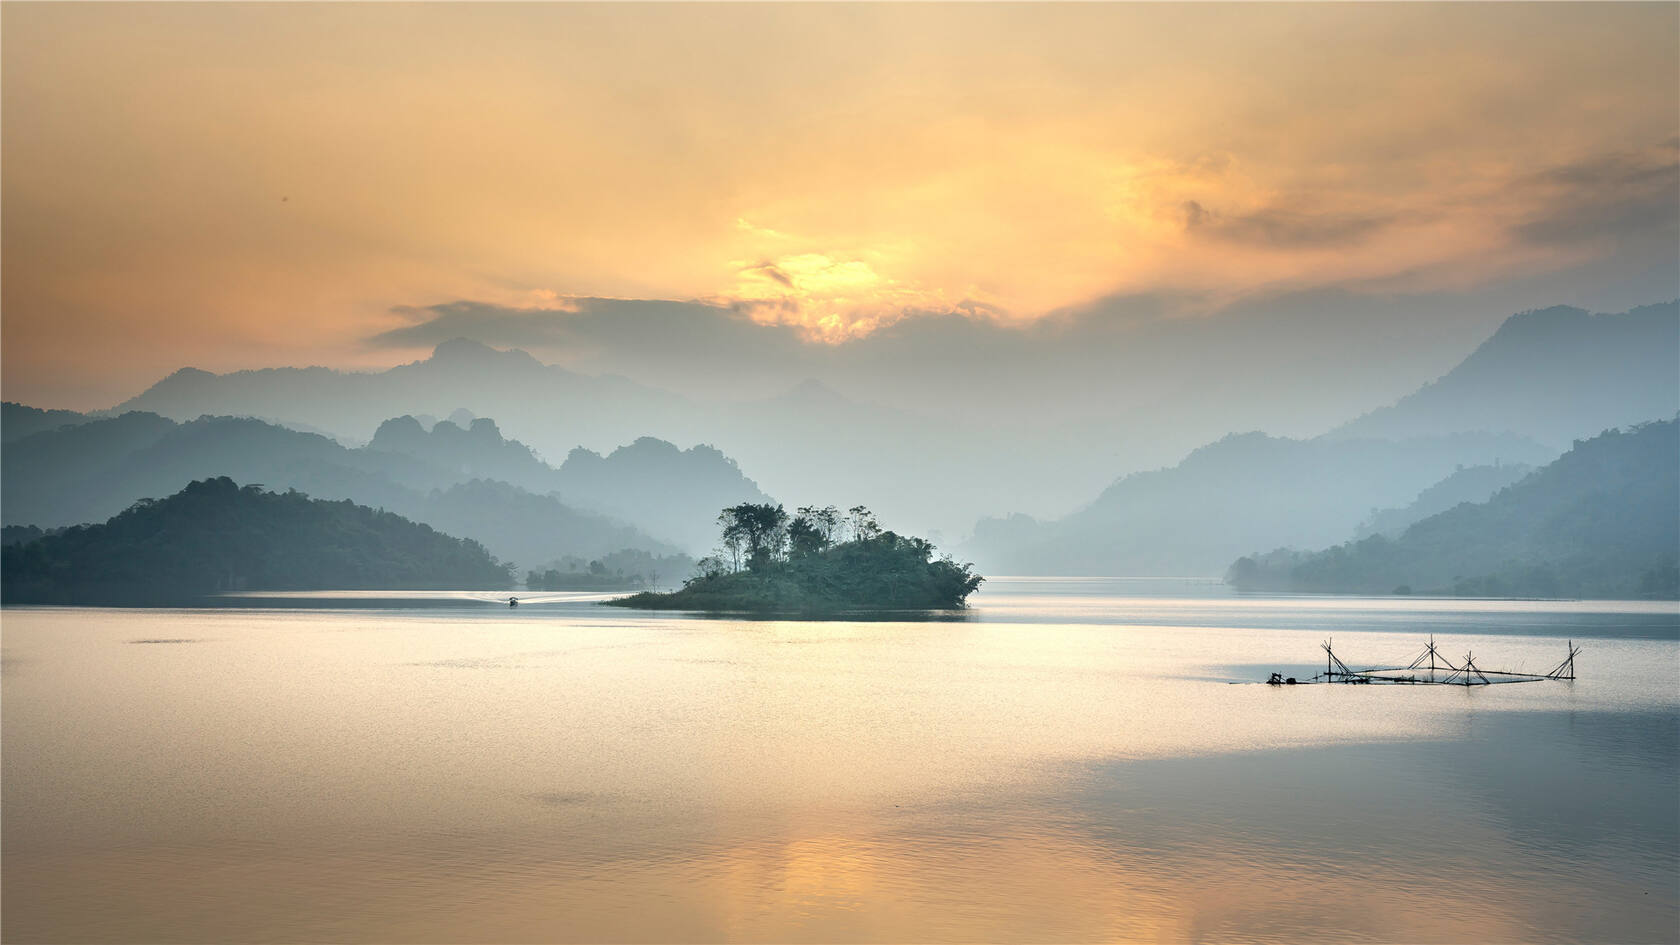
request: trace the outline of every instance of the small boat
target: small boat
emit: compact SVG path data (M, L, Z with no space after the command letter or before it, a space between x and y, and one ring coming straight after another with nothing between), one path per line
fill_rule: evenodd
M517 597L510 597L508 600L508 604L510 608L515 608L519 605L519 601Z

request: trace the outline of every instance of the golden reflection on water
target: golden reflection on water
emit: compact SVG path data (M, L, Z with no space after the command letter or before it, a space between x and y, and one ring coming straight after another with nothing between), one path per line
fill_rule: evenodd
M7 610L4 705L4 934L12 941L975 941L1396 940L1644 939L1675 924L1673 853L1674 751L1658 717L1673 728L1680 646L1664 640L1594 639L1588 679L1490 689L1230 686L1274 666L1313 662L1320 629L1240 628L1278 611L1217 605L1231 625L1179 625L1207 619L1208 602L1150 602L1159 624L1087 594L1071 605L1005 601L1014 623L742 622L603 613L587 606L491 611L173 611ZM1534 610L1526 604L1454 641L1514 663L1552 661L1557 639L1519 635ZM1338 646L1378 661L1411 652L1421 611L1376 615ZM1557 798L1577 795L1586 809L1629 812L1581 837L1551 823ZM1476 762L1484 743L1526 742L1559 763ZM1099 609L1125 621L1079 622Z
M513 857L497 863L451 850L262 844L35 854L7 870L7 899L30 904L7 917L8 941L267 941L334 940L439 942L658 941L1122 941L1129 942L1329 940L1513 942L1533 938L1532 914L1545 906L1543 894L1485 876L1465 884L1469 872L1430 879L1387 867L1357 870L1262 862L1210 849L1185 852L1168 867L1118 862L1109 851L1057 834L994 836L947 850L912 840L862 837L851 832L769 839L692 857L632 859L592 870Z

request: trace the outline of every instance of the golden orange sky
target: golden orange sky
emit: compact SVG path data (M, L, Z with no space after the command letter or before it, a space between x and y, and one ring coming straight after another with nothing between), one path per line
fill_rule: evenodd
M407 322L395 309L461 300L553 309L575 296L708 300L836 342L920 311L1027 320L1117 293L1173 292L1210 310L1249 294L1330 285L1453 291L1614 257L1638 240L1671 240L1677 207L1663 205L1680 146L1680 5L666 4L7 4L1 8L4 382L7 398L85 408L109 405L182 364L217 370L295 363L375 366L398 359L361 341Z

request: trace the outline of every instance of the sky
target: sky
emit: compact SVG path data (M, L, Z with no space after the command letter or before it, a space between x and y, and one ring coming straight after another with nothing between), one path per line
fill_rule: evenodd
M891 379L930 358L1031 361L1052 379L1062 358L1130 365L1169 358L1192 385L1275 348L1287 363L1350 361L1334 375L1367 400L1401 393L1445 370L1511 312L1560 302L1609 312L1680 296L1680 4L737 4L6 4L0 7L0 383L8 400L79 409L110 407L183 365L216 371L305 364L372 370L411 360L457 335L708 397L754 396L807 376L904 400Z

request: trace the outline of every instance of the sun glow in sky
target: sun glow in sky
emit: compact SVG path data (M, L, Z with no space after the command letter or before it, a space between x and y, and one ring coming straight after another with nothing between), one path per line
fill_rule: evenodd
M1392 293L1464 289L1639 253L1659 259L1674 244L1680 6L1658 5L1066 5L6 4L2 13L5 395L85 407L106 405L187 362L215 370L307 361L349 366L391 363L391 352L361 342L405 323L401 310L462 299L520 309L583 297L707 300L760 322L802 326L813 341L843 342L907 317L942 312L1021 323L1119 294L1171 294L1193 315L1253 294L1333 285Z

